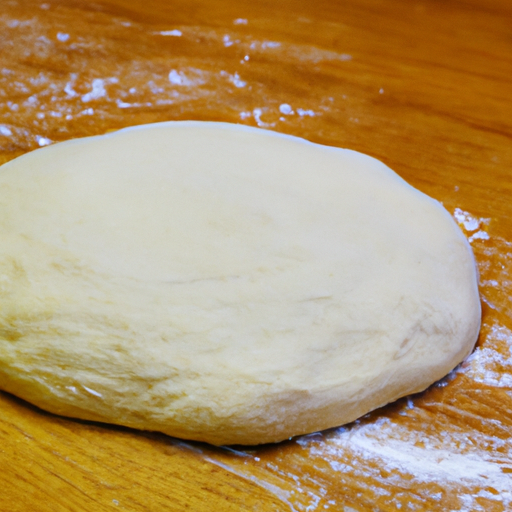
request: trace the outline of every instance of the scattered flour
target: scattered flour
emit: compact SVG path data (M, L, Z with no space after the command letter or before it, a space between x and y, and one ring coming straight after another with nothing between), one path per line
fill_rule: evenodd
M493 347L485 345L477 347L458 370L475 381L495 387L501 387L512 388L512 331L501 325L496 324L491 327L490 332L487 337L488 342L493 341Z
M475 240L487 240L490 238L487 232L482 228L490 223L490 219L486 218L481 218L479 219L473 216L469 213L459 208L455 208L454 214L454 218L463 229L468 233L472 233L467 240L471 243Z

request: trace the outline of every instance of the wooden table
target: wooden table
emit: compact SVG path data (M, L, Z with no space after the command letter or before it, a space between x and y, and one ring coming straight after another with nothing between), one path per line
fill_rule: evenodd
M237 511L512 511L512 99L512 3L508 0L315 0L262 0L2 0L0 14L0 163L49 143L148 122L182 119L230 121L295 134L321 143L355 149L378 157L415 186L444 203L470 239L479 264L484 315L479 344L470 359L448 377L420 395L404 399L342 428L260 448L220 449L153 434L52 416L6 393L0 393L0 510L5 512L230 510Z

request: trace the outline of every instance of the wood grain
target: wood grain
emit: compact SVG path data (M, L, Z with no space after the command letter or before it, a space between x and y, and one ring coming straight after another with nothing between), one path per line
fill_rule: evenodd
M388 511L403 510L504 511L512 509L512 246L512 4L507 0L359 0L333 1L174 0L3 0L0 16L0 164L42 145L143 123L180 119L228 121L260 126L304 137L316 142L359 150L381 159L412 184L441 201L458 219L472 243L479 266L484 316L478 347L467 363L427 391L376 411L352 425L275 445L256 448L218 449L161 435L56 417L5 393L0 393L0 510L5 512L118 510L155 512L173 510L324 511Z

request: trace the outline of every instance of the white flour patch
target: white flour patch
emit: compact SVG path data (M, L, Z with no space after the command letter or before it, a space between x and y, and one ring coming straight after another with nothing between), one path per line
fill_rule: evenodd
M471 243L475 240L487 240L490 238L488 234L484 229L484 226L486 226L490 223L490 219L486 218L478 218L459 208L455 208L453 216L461 228L465 231L467 235L472 234L468 237L468 241Z
M386 495L387 485L403 485L405 481L420 484L434 483L457 490L458 495L463 507L455 510L462 511L480 510L476 497L483 497L504 507L512 507L512 479L509 472L512 468L505 464L500 464L500 460L510 460L512 452L507 441L499 438L475 432L470 441L466 432L445 433L439 438L431 438L422 431L409 430L395 424L389 418L382 418L371 423L355 426L351 428L340 428L336 436L328 439L297 439L298 443L308 450L308 456L313 459L318 458L328 463L331 470L344 474L368 476L369 466L354 461L367 461L376 465L378 469L374 470L373 478L381 481L383 487L374 489L378 495ZM386 470L386 476L381 476L381 470Z
M512 388L512 331L505 327L495 324L491 329L485 341L492 342L493 346L491 347L485 345L477 348L465 361L458 371L477 382L496 387L501 387Z

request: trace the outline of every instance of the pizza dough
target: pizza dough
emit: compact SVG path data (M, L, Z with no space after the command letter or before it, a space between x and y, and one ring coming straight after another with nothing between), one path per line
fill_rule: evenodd
M355 152L312 144L301 139L237 125L202 122L172 122L131 128L107 135L62 143L32 152L1 167L0 180L0 387L53 413L167 433L174 436L217 444L256 444L270 442L343 424L402 396L420 391L448 373L472 350L479 330L480 310L475 263L467 241L442 205L411 187L380 161Z

